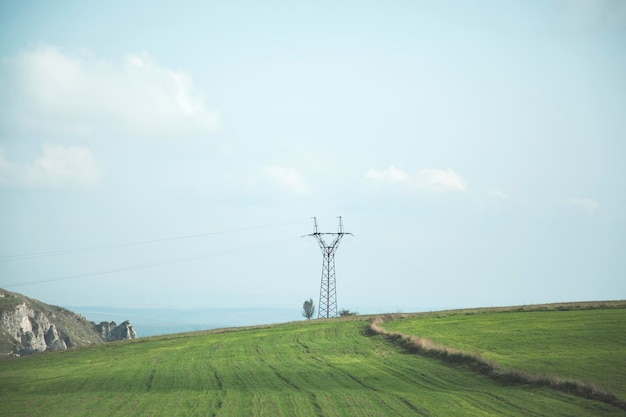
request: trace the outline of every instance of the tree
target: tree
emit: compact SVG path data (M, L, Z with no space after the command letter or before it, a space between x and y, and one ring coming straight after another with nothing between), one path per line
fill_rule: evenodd
M303 302L303 308L302 315L308 319L310 320L313 316L315 311L315 306L312 299Z

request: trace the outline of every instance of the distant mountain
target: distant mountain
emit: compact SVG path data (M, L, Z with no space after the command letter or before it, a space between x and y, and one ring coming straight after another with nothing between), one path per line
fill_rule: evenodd
M15 356L40 352L62 350L110 341L136 338L137 334L132 326L127 320L118 325L114 322L102 322L98 324L89 321L81 315L61 307L52 306L20 294L0 289L0 354Z

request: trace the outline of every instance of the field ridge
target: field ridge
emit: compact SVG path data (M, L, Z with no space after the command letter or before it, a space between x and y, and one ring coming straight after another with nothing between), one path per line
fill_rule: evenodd
M431 340L414 335L409 335L398 332L392 332L385 329L384 324L400 317L413 317L423 315L428 315L432 313L417 313L415 314L388 314L376 316L371 319L369 328L371 333L382 336L400 346L410 353L437 359L449 364L463 366L505 385L525 384L540 387L545 387L583 398L599 401L619 408L626 411L626 401L613 392L599 388L593 384L574 379L544 374L539 375L516 369L504 369L497 362L484 358L478 354L468 352L449 346L436 343ZM568 303L544 304L540 305L454 310L440 312L436 314L471 314L507 312L586 310L608 308L626 308L626 301L607 301L605 302Z

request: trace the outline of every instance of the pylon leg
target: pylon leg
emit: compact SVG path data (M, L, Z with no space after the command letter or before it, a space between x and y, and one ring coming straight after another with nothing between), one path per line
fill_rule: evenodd
M330 247L325 249L324 257L324 261L322 269L322 275L320 289L320 294L318 314L318 318L331 318L337 316L336 278L335 277L335 265L334 256L335 248Z

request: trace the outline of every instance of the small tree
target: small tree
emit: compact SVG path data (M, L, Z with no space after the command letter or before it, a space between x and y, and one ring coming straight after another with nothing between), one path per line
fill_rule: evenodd
M310 320L313 316L315 311L315 306L312 299L309 299L303 303L303 308L302 315L306 318Z

